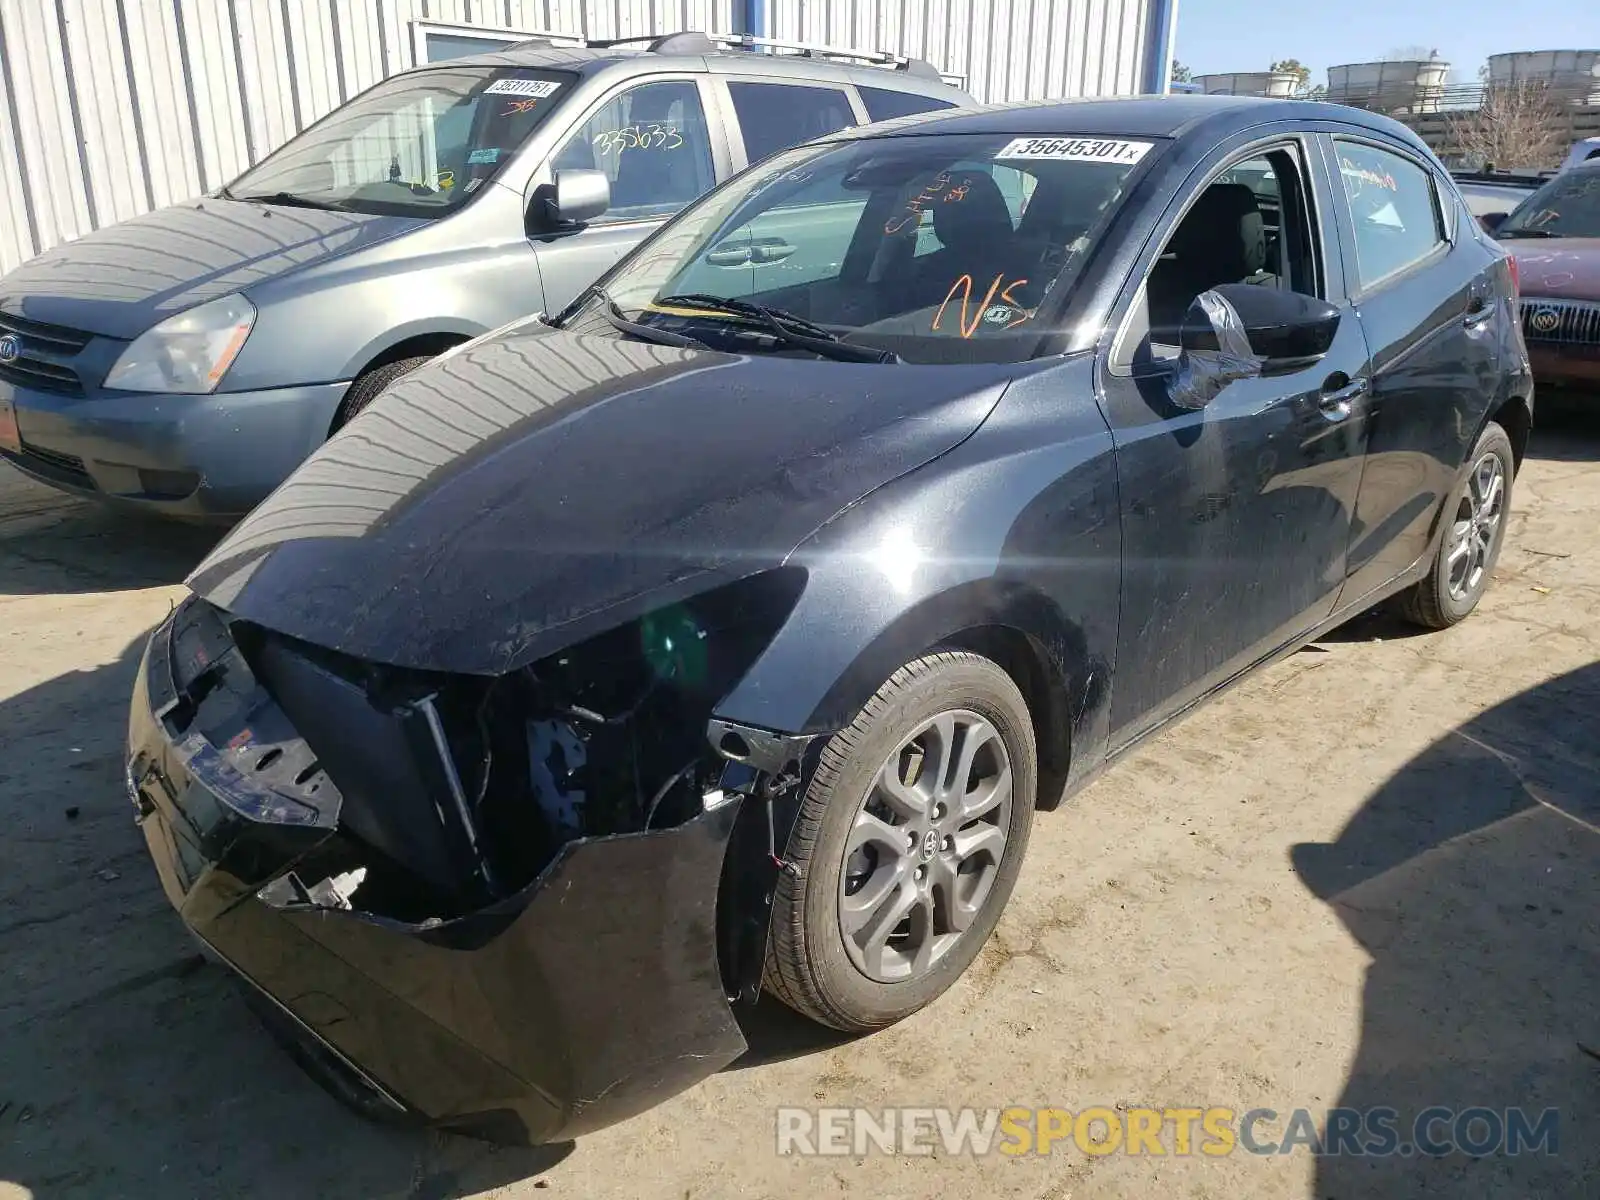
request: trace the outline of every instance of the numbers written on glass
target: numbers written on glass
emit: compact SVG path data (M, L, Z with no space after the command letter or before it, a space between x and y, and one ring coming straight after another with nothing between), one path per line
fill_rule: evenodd
M673 150L685 145L684 138L676 126L653 124L633 125L599 133L592 140L594 147L602 154L619 154L627 150L651 148Z

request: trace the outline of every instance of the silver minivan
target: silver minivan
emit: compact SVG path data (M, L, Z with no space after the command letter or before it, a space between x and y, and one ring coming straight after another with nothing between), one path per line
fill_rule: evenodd
M543 38L480 56L450 59L391 77L352 99L221 190L104 229L41 255L0 280L0 458L59 488L178 516L229 519L245 513L390 382L451 346L534 312L559 310L677 209L774 151L850 126L971 103L924 61L790 47L791 53L763 53L687 32L644 42L563 47ZM729 267L781 265L782 247L759 246Z

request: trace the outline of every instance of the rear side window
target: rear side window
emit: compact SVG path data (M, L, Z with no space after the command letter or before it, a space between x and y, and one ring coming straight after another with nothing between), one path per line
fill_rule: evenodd
M1353 223L1361 287L1366 288L1427 257L1445 240L1432 174L1406 157L1364 144L1338 140L1334 142L1344 198Z
M916 94L864 86L858 86L858 91L872 121L877 122L920 113L948 109L956 106L952 102Z
M767 83L730 82L729 90L742 133L748 163L753 164L783 149L853 126L856 120L844 91L833 88Z

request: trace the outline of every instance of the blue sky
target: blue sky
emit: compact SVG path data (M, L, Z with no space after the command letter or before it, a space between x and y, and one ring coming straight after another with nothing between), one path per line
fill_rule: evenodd
M1600 47L1600 0L1337 0L1321 3L1262 3L1258 0L1180 0L1175 57L1195 74L1264 70L1275 60L1293 57L1312 69L1312 84L1325 84L1327 66L1380 59L1396 48L1419 46L1438 50L1465 82L1475 82L1477 70L1489 54L1507 51Z

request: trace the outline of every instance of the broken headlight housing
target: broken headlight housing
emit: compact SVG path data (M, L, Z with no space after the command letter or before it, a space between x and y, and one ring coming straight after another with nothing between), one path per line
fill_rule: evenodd
M407 921L471 912L526 887L575 839L622 835L680 824L700 812L729 764L705 735L716 704L737 684L791 613L805 581L801 569L778 568L672 603L509 673L492 678L408 671L352 660L238 621L231 628L259 680L306 742L340 794L339 834L295 866L294 877L274 895L315 902L319 880L346 879L339 904Z

